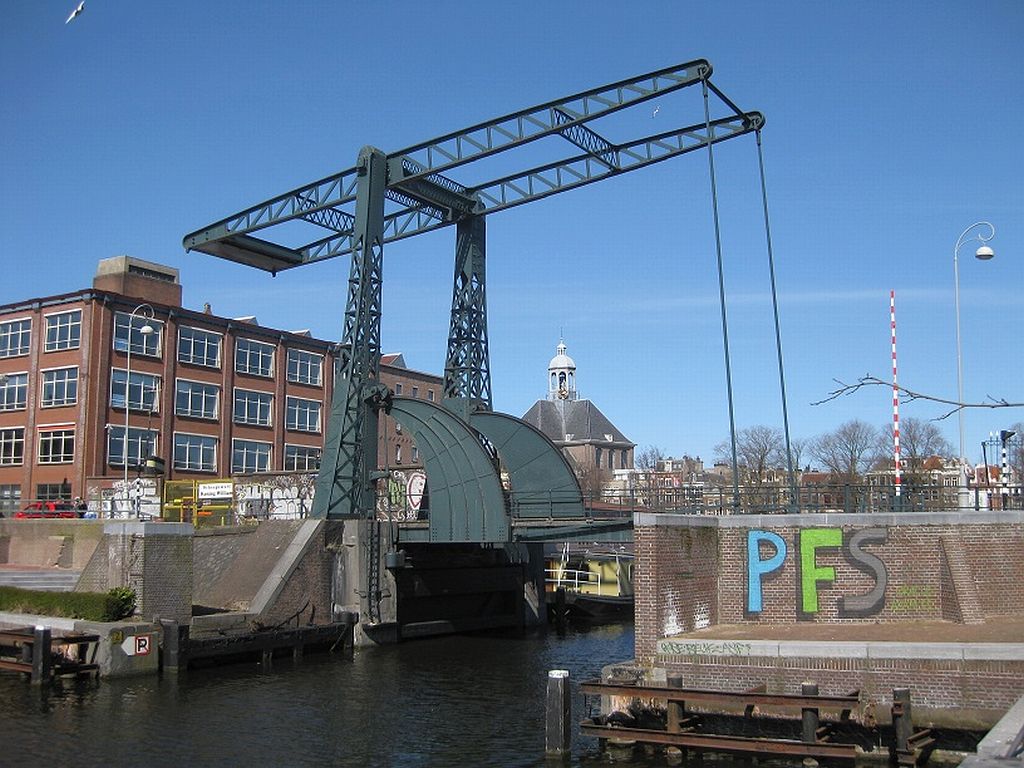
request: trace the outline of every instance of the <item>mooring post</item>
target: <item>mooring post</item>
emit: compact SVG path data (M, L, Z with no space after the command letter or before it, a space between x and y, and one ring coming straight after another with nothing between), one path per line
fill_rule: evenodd
M51 631L49 627L37 625L34 630L32 649L32 661L31 684L36 685L49 680L51 669Z
M892 719L894 731L895 748L897 752L910 752L910 740L913 731L911 697L910 688L897 688L892 691L893 702L892 707Z
M160 619L162 633L161 652L161 664L163 669L173 672L177 672L186 668L188 663L188 649L190 629L188 624L179 624L176 620L168 619Z
M568 670L550 670L548 674L546 704L546 724L545 753L546 757L568 760L571 753L571 702Z
M555 613L556 629L563 632L565 628L566 612L566 591L564 587L558 587L555 591Z
M678 733L680 730L680 725L685 709L685 703L677 701L668 701L666 708L666 730L670 733ZM683 676L680 674L669 674L666 679L668 688L682 689L683 685Z
M805 743L815 743L817 740L817 732L819 725L819 711L817 707L804 707L802 710L802 741ZM804 696L816 696L820 693L817 683L806 681L801 684L801 694Z

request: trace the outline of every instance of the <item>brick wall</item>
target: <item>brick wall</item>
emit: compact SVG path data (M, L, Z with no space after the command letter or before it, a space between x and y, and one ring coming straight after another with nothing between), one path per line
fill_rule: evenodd
M984 616L1020 613L1024 605L1024 514L1011 512L962 515L947 513L888 515L800 515L711 517L641 514L636 520L636 643L638 660L652 660L657 639L716 624L906 622L918 620L984 620ZM762 610L751 613L748 598L748 532L753 529L777 535L787 552L781 566L761 576ZM813 568L834 569L834 578L816 582L817 611L805 612L801 603L800 538L811 529L829 528L841 532L842 546L821 546L814 551ZM847 544L854 533L867 528L881 529L885 540L866 543L860 548L883 563L886 581L883 602L867 615L853 616L843 610L843 601L872 592L877 576L851 555ZM756 557L765 562L775 553L772 545L761 541Z

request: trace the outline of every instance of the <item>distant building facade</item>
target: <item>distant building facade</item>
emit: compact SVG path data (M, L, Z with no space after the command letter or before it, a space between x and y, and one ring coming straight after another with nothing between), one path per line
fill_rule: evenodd
M616 470L633 469L635 445L589 400L580 398L578 394L575 362L567 354L567 346L560 339L555 356L549 361L546 399L537 401L522 418L540 430L564 452L581 475L596 472L609 479Z
M0 305L0 511L9 513L31 500L88 498L122 484L127 463L129 478L139 477L153 456L164 460L158 480L226 477L263 472L310 472L318 470L331 399L338 344L313 338L308 332L262 328L253 317L232 319L184 308L178 270L126 256L101 261L91 289ZM398 394L440 401L442 378L406 368L400 354L382 359L381 381ZM382 417L378 450L381 466L416 466L419 462L414 443L390 418Z

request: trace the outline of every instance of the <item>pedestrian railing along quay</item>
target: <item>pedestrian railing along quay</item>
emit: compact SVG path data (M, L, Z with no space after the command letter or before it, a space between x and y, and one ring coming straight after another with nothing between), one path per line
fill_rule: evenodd
M994 486L974 486L964 489L954 486L902 487L898 493L893 485L823 483L802 485L794 489L776 485L752 487L741 486L737 495L731 486L714 486L671 488L642 488L604 492L587 506L616 507L623 510L647 512L704 515L813 513L883 513L955 511L974 512L1024 509L1024 488L1020 485Z

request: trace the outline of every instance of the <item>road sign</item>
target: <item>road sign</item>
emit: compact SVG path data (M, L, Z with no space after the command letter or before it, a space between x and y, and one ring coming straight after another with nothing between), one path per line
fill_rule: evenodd
M142 656L149 655L152 650L152 643L153 635L138 635L128 636L121 644L122 649L128 656Z

